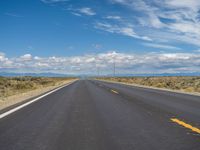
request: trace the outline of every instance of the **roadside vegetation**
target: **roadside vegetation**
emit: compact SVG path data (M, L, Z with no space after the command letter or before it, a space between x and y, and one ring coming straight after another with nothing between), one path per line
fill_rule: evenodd
M120 82L131 84L137 84L147 86L155 87L159 88L163 88L175 90L180 90L186 92L199 92L200 94L200 77L195 77L189 76L191 77L183 76L176 76L172 77L112 77L96 78L98 79L111 81Z
M32 77L26 76L28 77L0 77L0 100L2 100L10 96L15 95L20 93L24 93L33 90L40 89L51 86L55 86L60 85L66 81L74 79L75 78L62 78L44 77Z

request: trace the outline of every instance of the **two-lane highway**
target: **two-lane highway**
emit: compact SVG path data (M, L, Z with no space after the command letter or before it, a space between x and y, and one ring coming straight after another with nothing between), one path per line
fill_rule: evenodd
M200 97L189 95L137 87L123 85L93 80L80 80L59 90L1 119L0 120L0 149L3 150L200 150L200 135L198 131L200 127Z

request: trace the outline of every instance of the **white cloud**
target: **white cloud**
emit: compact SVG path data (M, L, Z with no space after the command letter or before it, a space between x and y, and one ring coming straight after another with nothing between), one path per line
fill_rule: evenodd
M32 55L30 54L26 54L20 57L21 62L22 61L28 61L32 60Z
M177 41L179 42L193 44L197 46L200 46L200 16L199 12L200 8L200 1L198 0L154 0L150 1L146 0L111 0L113 4L119 4L124 6L134 11L138 11L132 15L136 18L144 30L145 30L146 27L148 29L147 33L143 32L143 35L149 36L151 38L158 41L161 39L160 36L155 37L155 32L158 33L162 34L162 32L164 32L172 36L163 36L162 39L168 41L173 42ZM150 33L148 32L151 31Z
M0 52L0 61L4 61L5 59L5 54Z
M109 19L116 20L120 20L123 19L119 16L107 16L104 18Z
M192 24L188 22L180 22L182 23L178 23L170 24L172 25L168 28L174 29L180 32L185 33L193 33L200 34L200 25L194 24Z
M140 18L140 21L146 24L148 24L148 26L155 27L155 28L159 28L164 27L164 25L159 19L159 18L155 12L156 7L152 7L148 5L147 4L145 1L141 0L112 0L113 3L118 3L124 5L129 8L135 11L139 11L142 15L143 14L142 18Z
M72 12L70 13L76 16L81 17L82 15L80 13Z
M54 3L63 2L70 1L68 0L41 0L42 2L47 3Z
M0 54L0 71L5 71L3 70L9 71L16 72L23 69L23 72L46 72L59 73L80 74L85 73L91 74L95 74L97 71L97 66L103 74L111 74L113 69L113 63L116 62L116 67L117 73L174 73L199 72L200 68L200 53L150 53L141 54L129 53L119 53L115 51L111 51L103 53L86 55L81 56L61 57L54 57L56 56L48 57L40 57L36 56L31 59L31 55L24 57L29 59L29 61L22 61L22 57L12 58L7 58L4 54Z
M83 8L78 9L79 12L86 15L91 16L96 15L96 12L91 9L92 8L87 7L83 7Z
M95 28L103 30L111 33L115 33L131 37L138 39L146 40L147 41L151 41L151 39L149 37L145 36L141 36L137 35L132 27L128 26L120 26L115 24L115 25L110 24L108 23L104 23L98 22L95 24Z
M193 52L200 52L200 49L196 50Z
M123 27L119 29L119 32L123 34L131 37L135 37L136 35L136 34L133 29L134 28L127 27Z
M123 18L116 13L109 11L104 13L104 17L99 17L102 19L97 21L100 23L95 24L95 28L97 28L111 33L115 33L139 39L150 41L156 41L158 44L160 40L171 43L175 42L183 43L192 44L196 46L200 46L200 12L199 14L200 6L200 1L198 0L144 0L109 0L115 5L120 5L124 6L124 9L128 9L134 13L122 14L127 11L121 10L120 15L124 16ZM67 10L74 15L79 16L87 15L88 16L93 16L97 13L89 7L73 8L74 6L70 5ZM53 3L62 2L68 0L41 0L44 2L49 3ZM111 13L113 15L107 15ZM115 21L115 24L112 22Z
M182 1L178 0L165 0L165 3L170 6L176 8L186 8L191 9L195 11L199 9L200 5L200 1L198 0L180 0Z
M6 12L5 15L13 17L20 18L24 16L14 13Z
M169 49L167 50L172 49L177 50L181 50L181 48L170 45L163 44L151 43L144 43L143 45L150 47L162 49Z
M3 68L10 68L13 64L13 62L6 57L5 54L0 52L0 69Z
M47 63L37 62L39 63L35 63L35 67L40 67L41 68L45 67L45 68L49 67L49 64Z

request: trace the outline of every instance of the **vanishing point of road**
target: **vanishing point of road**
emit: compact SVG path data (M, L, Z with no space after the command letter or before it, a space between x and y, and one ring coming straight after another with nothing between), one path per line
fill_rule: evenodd
M117 84L94 80L79 80L58 90L23 108L1 118L0 121L0 150L200 150L200 97L198 96L184 94L160 90Z

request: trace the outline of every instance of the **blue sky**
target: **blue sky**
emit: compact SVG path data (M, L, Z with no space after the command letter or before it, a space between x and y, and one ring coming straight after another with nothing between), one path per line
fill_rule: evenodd
M173 73L200 72L200 0L101 0L14 0L0 1L0 72L47 72L77 74L95 74L98 67L103 74L109 74L115 60L118 73Z

